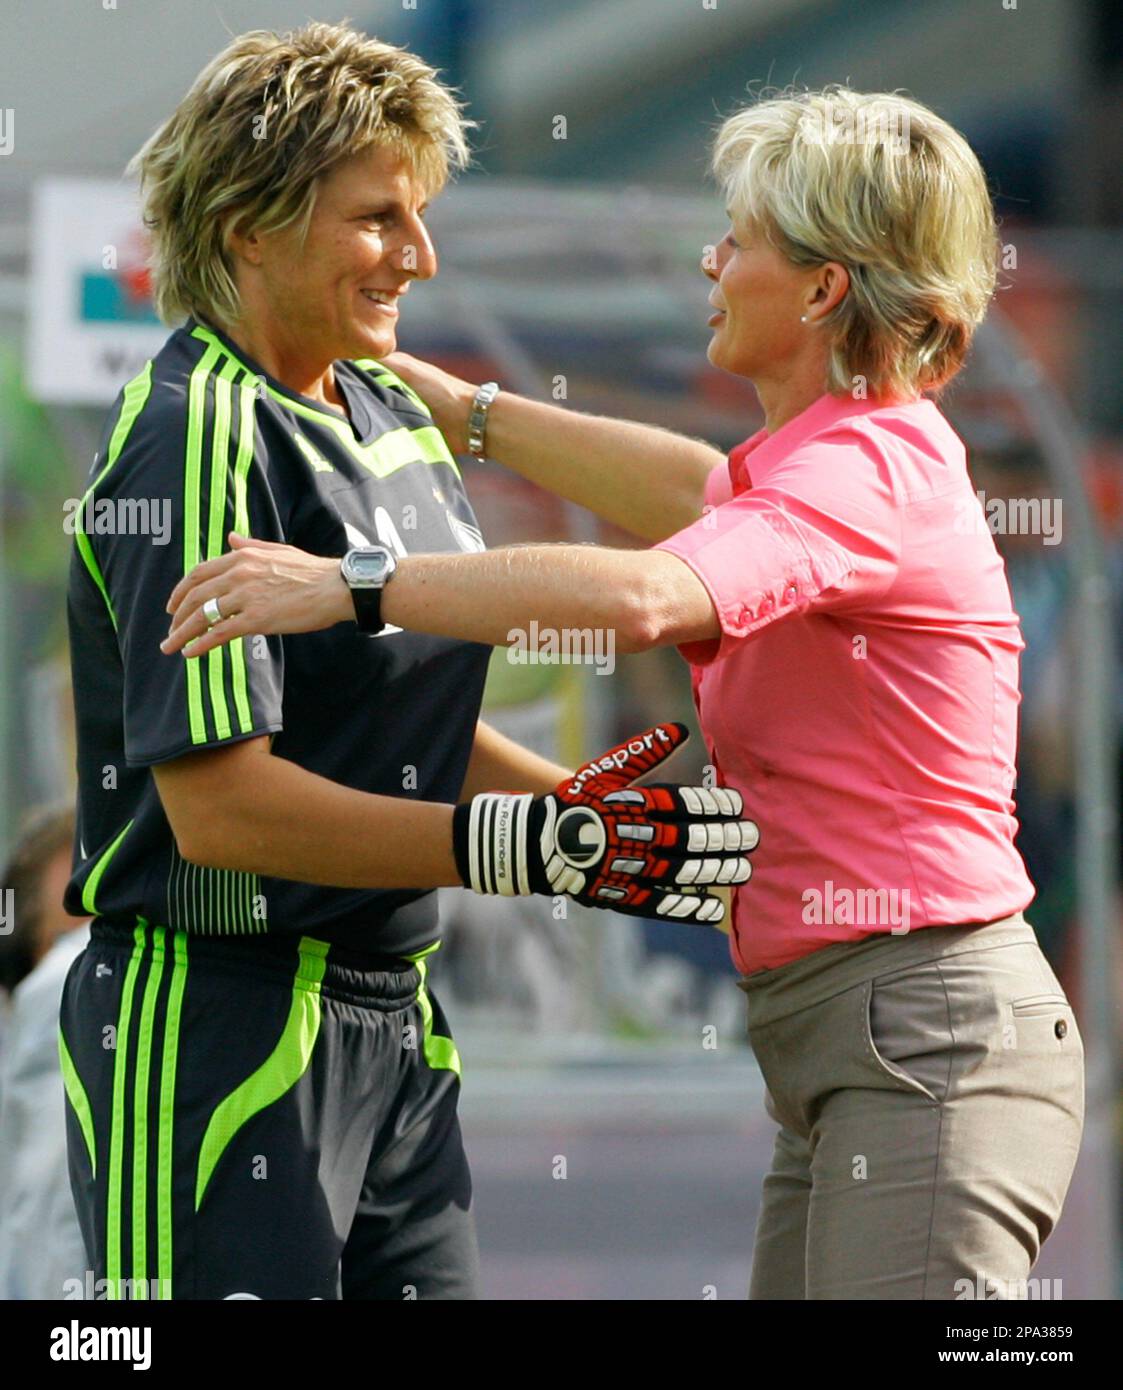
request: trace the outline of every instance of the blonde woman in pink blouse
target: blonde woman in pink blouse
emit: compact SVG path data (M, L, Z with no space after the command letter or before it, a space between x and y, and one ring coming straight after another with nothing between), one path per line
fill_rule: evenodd
M501 392L489 406L474 386L402 354L389 364L421 394L454 451L480 447L505 465L655 544L648 550L536 545L475 554L402 556L382 593L382 617L395 626L504 646L512 629L610 627L622 652L676 643L690 665L700 724L721 784L738 790L762 831L750 883L736 890L730 943L777 1134L757 1228L750 1297L765 1299L1026 1297L1026 1278L1060 1214L1079 1148L1083 1118L1083 1046L1072 1010L1023 915L1035 893L1015 844L1014 786L1020 633L1002 563L981 514L960 442L932 397L958 373L994 289L997 235L984 175L966 140L930 110L902 97L834 89L761 101L727 119L715 139L714 168L731 228L701 267L710 282L711 363L754 383L766 424L726 459L706 444L634 423L587 416ZM334 558L237 537L230 553L192 569L170 597L171 633L163 651L198 655L238 634L302 632L355 618L352 596ZM208 628L206 601L217 600L221 620Z

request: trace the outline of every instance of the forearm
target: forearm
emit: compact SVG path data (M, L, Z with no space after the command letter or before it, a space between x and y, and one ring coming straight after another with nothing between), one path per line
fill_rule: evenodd
M386 621L407 629L499 646L513 645L521 634L529 647L532 622L539 632L586 629L612 634L614 649L622 653L641 651L658 644L693 639L692 619L712 617L712 607L702 586L676 558L663 552L621 551L596 546L540 545L500 549L482 554L404 556L383 594L382 613ZM684 578L700 595L702 607L682 604L680 585ZM346 619L350 596L345 588L337 600L337 621Z
M461 794L461 800L467 800L478 793L491 790L527 791L542 795L553 791L560 781L571 775L571 770L521 746L481 720L478 726Z
M575 502L630 533L652 541L662 540L696 521L702 514L704 487L709 473L724 461L724 455L708 444L654 426L584 414L501 391L488 412L485 443L487 455L547 490Z
M641 652L655 646L693 642L720 636L718 619L706 587L687 563L663 550L622 550L586 545L534 545L479 553L427 554L401 557L381 596L383 622L405 629L495 646L521 645L527 650L540 648L534 629L548 644L576 631L602 649L610 639L613 653ZM174 589L168 603L173 625L160 650L196 657L245 634L308 632L355 619L354 602L337 560L276 543L255 542L231 533L232 552L196 566ZM231 616L209 626L204 609L211 597Z
M339 784L265 751L247 761L241 757L236 776L229 755L233 750L215 750L155 768L158 787L184 857L207 866L334 887L426 889L461 883L452 850L452 805L368 794Z

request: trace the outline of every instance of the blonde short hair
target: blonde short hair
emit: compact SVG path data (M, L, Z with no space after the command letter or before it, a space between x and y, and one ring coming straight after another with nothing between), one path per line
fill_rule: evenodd
M130 161L125 172L140 177L143 219L151 237L155 305L160 318L171 326L191 314L236 324L241 312L227 240L234 224L268 233L295 223L301 239L308 233L319 181L338 162L378 144L398 149L431 195L442 187L452 170L466 167L469 158L465 132L470 127L452 91L437 80L435 71L411 53L338 25L312 23L283 35L259 29L237 37L203 69L170 118L159 127Z
M870 396L907 395L941 387L959 371L995 288L999 237L983 170L966 140L944 120L916 101L894 94L864 94L834 85L819 92L786 93L759 101L729 117L718 131L713 150L713 171L724 190L734 221L759 230L794 264L802 267L837 260L850 272L850 290L822 325L831 338L827 390L849 394L862 378Z

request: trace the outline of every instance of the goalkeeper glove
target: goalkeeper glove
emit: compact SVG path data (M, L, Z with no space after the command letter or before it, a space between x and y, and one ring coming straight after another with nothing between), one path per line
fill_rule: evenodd
M744 883L752 871L745 854L755 848L760 837L754 823L741 819L742 796L732 789L658 784L637 789L629 784L670 756L689 736L683 725L674 723L655 727L623 743L584 766L547 796L495 792L483 793L456 808L453 824L454 853L463 882L477 892L502 895L565 894L586 905L638 915L716 923L724 916L724 903L707 888Z

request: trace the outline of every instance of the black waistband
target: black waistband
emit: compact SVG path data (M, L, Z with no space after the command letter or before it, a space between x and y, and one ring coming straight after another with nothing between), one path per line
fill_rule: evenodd
M421 973L413 960L337 945L312 936L265 934L254 936L216 937L155 926L140 921L130 925L98 917L90 925L91 942L99 948L131 953L139 945L148 950L181 951L187 964L204 961L269 977L289 987L304 982L338 998L349 998L359 1002L374 1001L384 1004L404 1001L418 994Z

